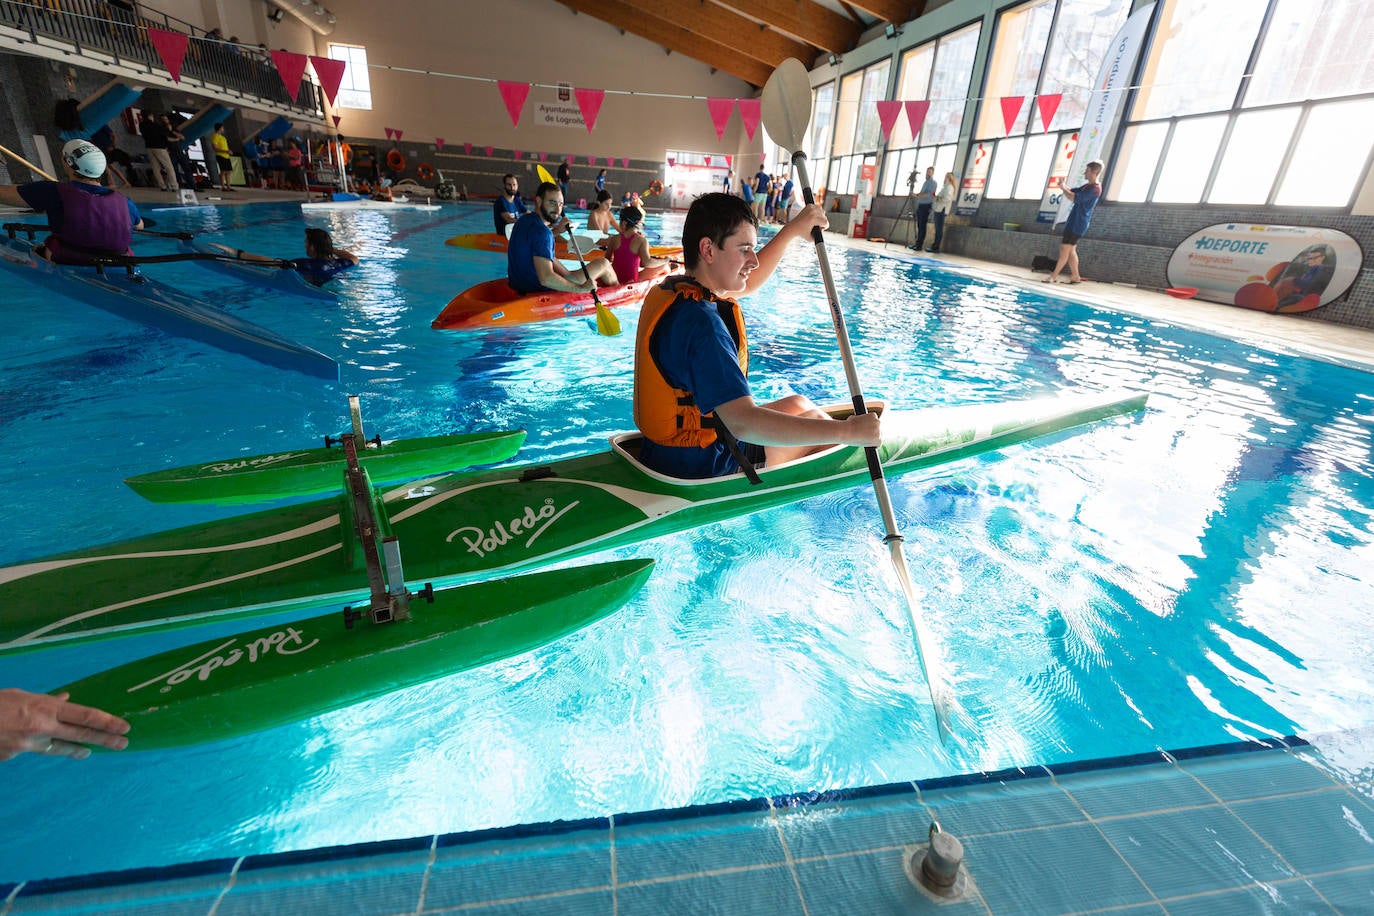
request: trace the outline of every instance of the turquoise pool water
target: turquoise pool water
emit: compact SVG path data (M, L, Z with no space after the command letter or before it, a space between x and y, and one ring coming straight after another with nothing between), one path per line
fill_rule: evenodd
M1371 375L1061 301L950 270L831 247L866 394L902 407L1030 397L1072 388L1150 391L1147 414L890 482L923 612L937 635L968 722L951 746L939 745L871 492L864 487L614 553L659 560L647 590L610 619L536 652L253 737L170 752L100 756L81 763L26 756L3 766L16 787L0 806L0 880L34 878L847 786L1265 736L1369 726L1374 594L1371 573ZM582 453L631 424L628 400L636 313L622 310L623 337L599 337L588 319L471 335L431 332L429 322L454 293L503 270L499 257L443 246L446 237L491 226L486 207L449 205L439 213L311 214L366 263L341 283L339 305L278 298L191 265L165 265L154 275L340 359L343 382L328 384L143 329L5 277L10 327L0 343L0 425L9 448L0 478L11 503L1 563L230 514L228 510L148 505L121 484L122 477L161 467L311 443L345 428L345 393L361 393L368 426L388 438L519 426L530 433L521 461ZM797 244L769 288L748 302L754 381L761 400L798 391L818 401L848 400L813 254ZM46 690L104 667L222 632L211 628L0 659L0 683ZM154 212L162 228L192 228L236 248L296 254L303 224L298 208L260 206ZM652 217L649 230L673 237L680 220Z

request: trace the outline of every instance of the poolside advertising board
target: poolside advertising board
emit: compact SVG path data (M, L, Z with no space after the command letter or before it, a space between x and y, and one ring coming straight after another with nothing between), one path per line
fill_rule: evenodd
M955 211L957 215L969 216L976 213L981 202L989 169L992 147L991 142L976 142L970 150L967 168L962 179Z
M1173 252L1166 272L1170 286L1198 288L1197 298L1264 311L1290 313L1311 311L1345 294L1360 272L1363 254L1357 242L1346 233L1327 228L1232 223L1209 226L1190 235Z

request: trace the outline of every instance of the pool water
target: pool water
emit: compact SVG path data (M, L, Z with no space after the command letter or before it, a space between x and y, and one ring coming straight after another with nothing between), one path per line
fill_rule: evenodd
M916 589L962 709L952 741L940 744L870 488L863 487L579 561L646 555L659 561L647 588L615 616L538 651L255 736L173 751L98 755L81 763L26 755L3 766L16 787L0 806L0 882L848 786L1236 740L1370 726L1374 643L1370 452L1374 384L1365 372L1270 352L904 259L830 248L866 395L902 408L1032 397L1069 389L1149 391L1147 412L889 482ZM339 359L343 381L328 384L146 329L5 277L9 327L0 342L0 424L9 450L0 477L10 502L0 564L231 514L226 508L149 505L122 485L122 478L162 467L310 444L346 428L346 393L361 394L367 428L389 438L508 428L529 430L521 462L585 453L628 427L636 310L618 310L624 335L603 338L587 318L474 334L430 331L429 322L456 292L504 271L501 257L443 245L448 236L490 229L488 207L450 204L439 212L313 214L304 219L365 259L338 283L339 305L280 297L191 265L159 265L153 275ZM747 302L754 383L760 401L798 391L821 403L849 400L813 252L797 243L768 287ZM0 684L45 690L113 665L244 626L225 625L0 658ZM304 221L293 205L153 211L161 229L195 229L211 242L296 257ZM650 216L649 233L675 242L681 216Z

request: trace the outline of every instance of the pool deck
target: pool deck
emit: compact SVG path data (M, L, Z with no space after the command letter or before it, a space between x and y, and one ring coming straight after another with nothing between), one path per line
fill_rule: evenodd
M804 914L1124 914L1374 913L1374 732L1374 728L1336 735L1147 753L1131 757L694 807L204 862L0 886L0 916L25 913L194 914L502 914ZM1374 370L1374 332L1251 311L1112 284L1046 285L1028 270L942 254L938 260L988 279L1238 339L1262 347ZM910 862L925 849L933 821L963 843L965 885L958 899L941 899L918 886ZM299 201L303 194L242 190L214 204ZM826 241L911 260L921 259L901 247L846 239L831 233ZM168 194L135 188L140 206L171 202Z
M82 913L226 916L241 914L513 914L843 916L858 914L1185 914L1374 913L1374 729L1360 734L1251 742L855 789L313 850L0 886L0 914ZM914 878L935 823L961 843L963 860L952 898L936 896Z

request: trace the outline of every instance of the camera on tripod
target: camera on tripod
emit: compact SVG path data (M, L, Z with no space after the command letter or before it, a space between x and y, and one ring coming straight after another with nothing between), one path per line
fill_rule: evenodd
M906 180L909 189L913 189L919 177L919 168L913 168Z

